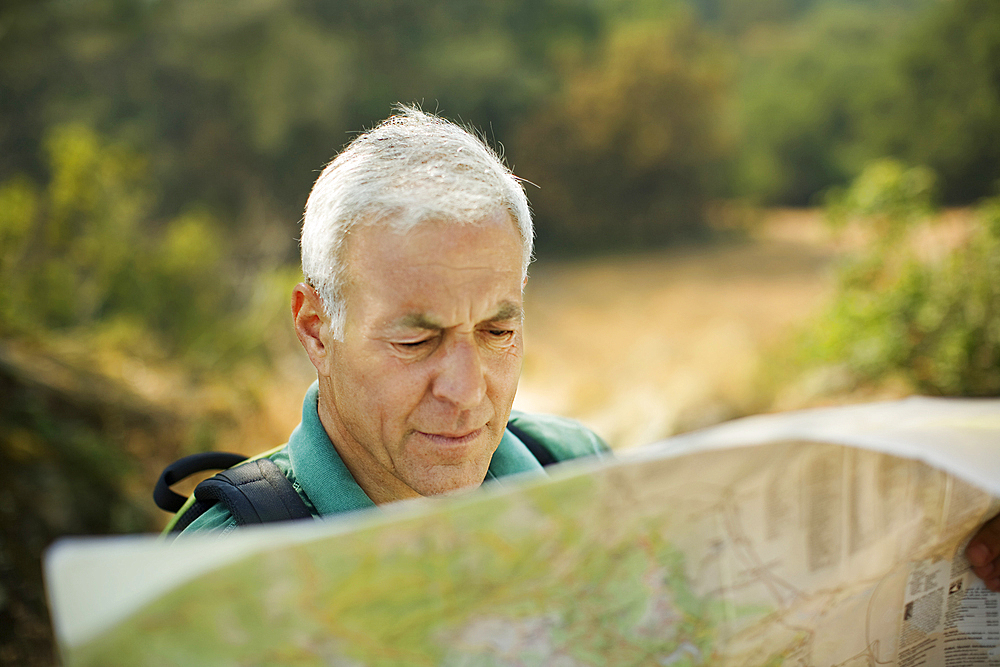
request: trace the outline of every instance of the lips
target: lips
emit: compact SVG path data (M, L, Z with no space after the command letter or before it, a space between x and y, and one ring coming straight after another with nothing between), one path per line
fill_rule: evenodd
M487 429L484 426L474 430L461 433L448 432L442 433L433 433L418 431L420 435L436 444L443 446L461 446L470 443L475 440Z

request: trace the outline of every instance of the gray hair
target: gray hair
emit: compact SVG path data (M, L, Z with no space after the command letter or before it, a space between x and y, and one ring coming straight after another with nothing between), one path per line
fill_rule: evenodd
M380 224L397 233L405 233L424 221L436 220L457 224L476 223L506 210L519 230L523 245L522 275L526 276L533 250L533 228L529 206L520 180L503 164L501 157L474 134L440 117L423 112L418 107L396 106L395 113L375 128L357 137L324 169L314 185L306 205L301 234L302 271L307 281L321 296L336 339L342 340L346 314L343 292L345 269L343 260L345 240L355 224Z

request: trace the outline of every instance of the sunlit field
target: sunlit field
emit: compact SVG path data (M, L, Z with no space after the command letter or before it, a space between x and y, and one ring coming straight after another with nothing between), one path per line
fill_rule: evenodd
M516 408L557 413L580 418L617 447L633 446L744 414L760 406L754 388L763 353L782 343L823 304L831 287L831 263L836 253L815 212L787 212L776 215L752 237L724 244L632 256L563 262L540 261L533 267L527 293L526 358Z

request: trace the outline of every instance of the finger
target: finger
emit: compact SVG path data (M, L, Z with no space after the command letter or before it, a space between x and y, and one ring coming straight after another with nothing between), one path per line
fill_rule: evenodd
M976 534L970 541L966 549L966 555L973 567L982 567L993 562L1000 554L1000 515L994 517L980 528Z
M970 542L966 550L966 555L970 563L975 568L992 568L993 555L989 547L981 541L977 541L977 537Z
M981 579L985 581L989 579L998 577L1000 573L996 572L997 568L995 563L991 562L981 566L974 566L972 569L975 574Z

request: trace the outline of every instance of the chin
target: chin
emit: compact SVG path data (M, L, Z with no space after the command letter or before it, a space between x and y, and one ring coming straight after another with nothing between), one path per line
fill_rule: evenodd
M438 479L424 483L415 485L411 487L423 496L452 496L459 495L473 491L480 487L487 471L484 469L481 475L463 475L458 478L444 480Z
M473 482L466 485L453 488L442 491L433 495L441 497L452 497L459 496L473 492L481 487L482 482Z

